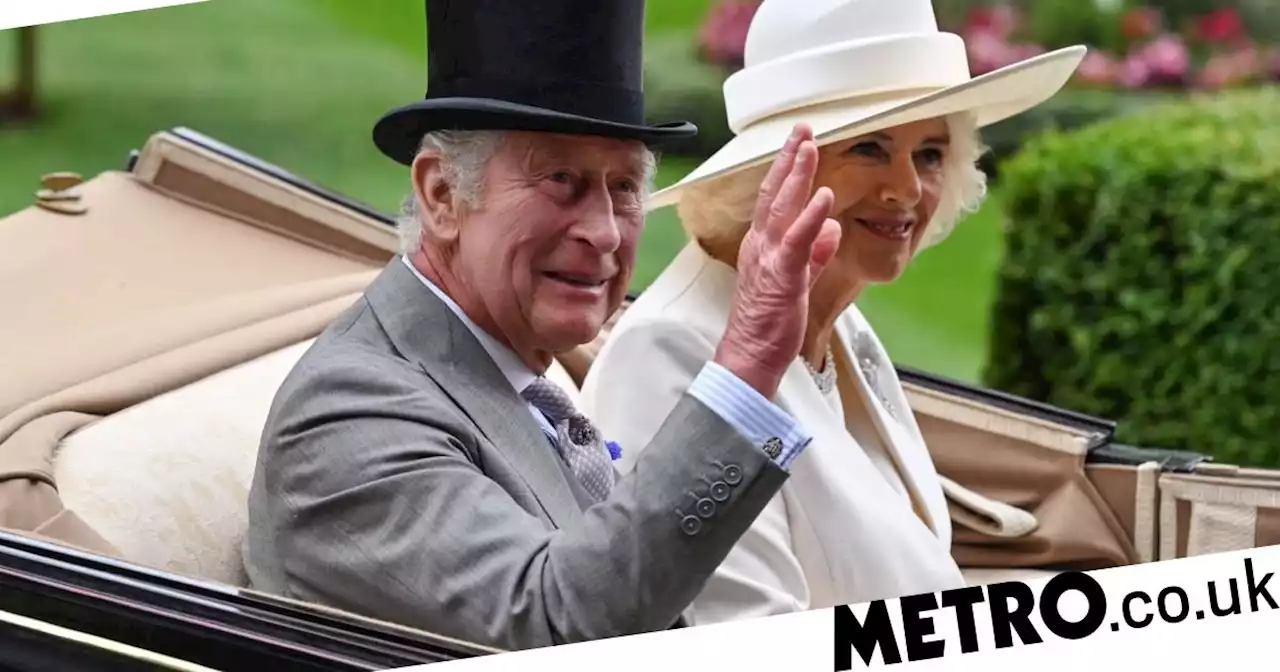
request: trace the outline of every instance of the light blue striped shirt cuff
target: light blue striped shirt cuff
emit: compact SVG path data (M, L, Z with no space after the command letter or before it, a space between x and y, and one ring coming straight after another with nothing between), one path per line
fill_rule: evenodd
M762 449L768 440L776 437L782 441L781 451L774 460L782 469L787 469L809 444L812 438L797 421L735 375L715 362L708 362L688 390L690 394L719 415L752 443Z

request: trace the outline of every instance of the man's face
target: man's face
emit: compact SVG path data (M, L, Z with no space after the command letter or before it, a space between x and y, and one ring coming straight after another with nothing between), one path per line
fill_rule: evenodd
M520 354L541 359L591 341L625 296L633 270L637 244L643 228L643 196L647 154L639 143L601 138L533 133L511 133L492 158L486 171L482 207L460 216L451 268L470 300L464 306L487 329L501 336Z

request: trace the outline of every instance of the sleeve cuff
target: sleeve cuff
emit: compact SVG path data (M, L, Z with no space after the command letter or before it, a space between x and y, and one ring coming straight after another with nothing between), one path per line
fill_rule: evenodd
M753 444L766 451L781 468L789 469L792 462L807 448L812 438L797 421L725 368L713 361L707 363L687 392L720 416ZM780 449L770 450L767 446L773 438L781 441Z

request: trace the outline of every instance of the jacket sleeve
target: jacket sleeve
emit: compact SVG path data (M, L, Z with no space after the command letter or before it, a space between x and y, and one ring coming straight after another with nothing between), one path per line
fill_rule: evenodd
M695 398L686 394L670 407L634 468L616 485L609 499L585 511L580 523L557 530L528 510L512 493L487 475L477 431L441 391L415 370L385 357L328 358L299 371L281 392L264 437L260 482L268 495L256 515L274 562L280 565L287 595L502 649L521 649L659 630L673 625L784 481L787 475L768 456ZM727 497L710 512L693 517L690 493L706 498L707 483L728 483Z
M641 451L662 430L665 417L682 401L684 392L714 354L714 345L693 330L671 320L645 319L621 325L594 363L584 384L582 395L583 408L607 436L624 446L620 469L632 470L642 458ZM774 496L709 580L689 611L695 625L767 616L804 610L809 607L809 592L803 571L792 549L790 521L786 498L780 493ZM639 448L629 453L628 446Z

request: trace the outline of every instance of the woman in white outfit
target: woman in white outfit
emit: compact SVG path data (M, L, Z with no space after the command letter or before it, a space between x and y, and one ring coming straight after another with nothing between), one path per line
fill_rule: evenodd
M921 248L940 242L964 213L978 205L985 191L977 129L1043 102L1065 84L1084 55L1083 47L1065 48L973 79L969 76L965 46L958 36L939 32L929 0L764 0L748 33L745 68L731 76L723 90L734 139L677 185L654 195L652 208L675 204L692 241L620 319L593 365L581 391L584 410L623 450L622 469L633 468L639 447L644 446L716 348L731 306L737 250L748 228L762 176L797 121L811 125L821 150L816 184L834 190L833 217L843 226L840 248L813 288L804 349L783 379L775 401L814 434L813 444L791 465L789 481L720 568L690 610L695 623L719 622L947 589L965 584L950 553L951 525L943 487L885 349L854 303L866 286L895 281ZM689 499L716 495L711 482Z

